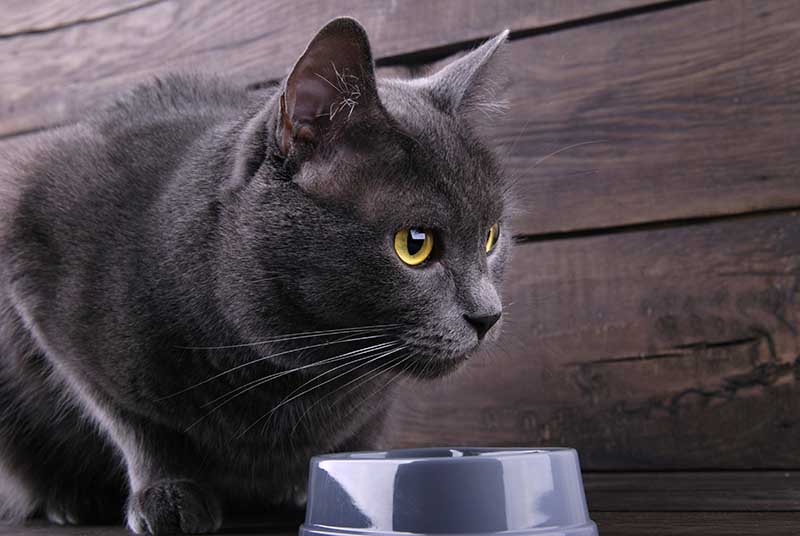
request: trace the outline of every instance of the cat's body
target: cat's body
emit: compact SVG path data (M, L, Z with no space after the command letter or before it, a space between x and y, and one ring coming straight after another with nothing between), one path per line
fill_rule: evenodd
M38 464L22 479L42 480L45 489L54 481L83 484L86 492L113 473L107 467L122 466L112 446L82 417L87 411L70 391L70 381L96 399L111 391L121 409L166 421L173 432L186 428L210 411L205 405L242 384L278 370L266 361L167 399L160 400L236 365L285 348L266 345L236 349L190 351L179 347L232 345L246 343L219 314L211 292L219 264L208 258L223 254L213 236L219 223L214 204L227 162L204 159L210 152L224 155L237 136L229 133L252 106L263 106L265 95L253 95L206 80L178 77L142 88L115 113L101 116L99 121L63 131L48 142L48 153L59 156L57 167L53 161L34 163L29 173L36 181L23 188L25 198L35 200L17 207L17 215L27 223L14 264L26 267L5 276L0 292L4 391L0 407L39 405L28 420L41 419L30 447L19 450L21 429L15 421L0 436L26 457L36 450L54 453L53 464ZM288 414L272 420L267 434L251 434L237 441L237 434L308 379L286 377L231 401L193 429L192 439L203 453L201 476L234 506L254 508L286 495L294 485L302 485L309 454L337 448L354 431L335 419L321 418L331 407L320 404L320 415L308 414L297 429ZM43 355L48 351L36 342L22 315L26 313L67 369L74 369L74 379L66 382ZM197 185L209 196L177 208L174 197L163 192ZM207 168L195 174L174 171L180 166L193 167L191 149L199 146ZM290 209L275 197L263 207L277 219L288 220ZM282 327L279 318L270 319L275 331L260 338L298 331L292 324ZM146 176L125 174L145 160L151 166ZM94 168L70 169L76 156L93 161ZM127 363L159 367L156 375L126 367ZM83 297L65 303L55 295L71 291ZM50 270L66 262L71 267L61 273L68 281ZM334 387L333 383L304 398L306 402ZM36 244L39 234L52 237L52 245ZM110 369L102 378L90 378L93 369ZM267 305L277 311L296 308L272 302ZM334 345L336 352L356 349L350 345ZM92 463L71 465L65 461L86 459ZM378 394L367 407L381 407ZM19 419L19 413L5 412L6 419ZM323 340L311 338L298 341L308 345ZM178 440L164 437L152 441L169 443ZM142 357L160 361L156 364L142 362ZM64 212L62 218L51 217L55 210ZM167 236L151 235L168 228ZM52 418L59 412L66 421ZM98 418L120 419L115 414Z
M470 130L437 108L436 97L423 101L413 83L386 81L376 88L364 33L353 21L338 19L316 37L345 57L327 76L338 88L328 96L302 85L325 68L316 63L304 75L302 59L284 86L251 93L214 79L175 76L142 86L112 107L76 125L51 133L28 158L3 171L0 228L0 489L0 513L8 517L43 511L53 520L74 523L120 516L127 496L128 525L136 531L202 531L218 529L222 512L260 511L268 504L301 504L309 455L374 447L398 371L433 377L454 368L477 344L467 315L489 318L500 307L496 291L509 245L502 237L491 260L454 240L424 275L387 251L387 230L416 225L479 236L504 214L503 192L491 156L474 141ZM440 114L432 124L414 119L417 113ZM446 269L448 263L474 264L474 270ZM457 158L440 159L438 151L461 151ZM487 188L498 189L491 199L477 200ZM450 174L471 175L461 186ZM410 284L419 297L392 298L407 293ZM316 113L304 117L303 98ZM484 64L500 40L479 61ZM466 326L450 327L454 317ZM405 201L401 191L415 189Z

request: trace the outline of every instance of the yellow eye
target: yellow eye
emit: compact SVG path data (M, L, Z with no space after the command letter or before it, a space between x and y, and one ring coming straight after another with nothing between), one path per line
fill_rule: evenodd
M495 246L500 235L500 227L499 223L495 223L495 224L491 226L488 232L486 244L486 252L489 253Z
M402 229L397 232L394 239L394 246L397 254L403 262L411 266L419 265L429 257L433 248L433 238L432 233L428 230L417 228L410 228L408 229Z

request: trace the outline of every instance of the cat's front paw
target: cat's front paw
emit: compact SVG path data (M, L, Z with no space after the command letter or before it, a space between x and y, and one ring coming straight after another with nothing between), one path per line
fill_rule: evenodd
M138 534L148 532L155 535L170 534L198 534L216 532L220 528L222 521L221 507L218 500L212 493L191 480L164 480L152 484L131 496L127 511L127 524L130 530Z

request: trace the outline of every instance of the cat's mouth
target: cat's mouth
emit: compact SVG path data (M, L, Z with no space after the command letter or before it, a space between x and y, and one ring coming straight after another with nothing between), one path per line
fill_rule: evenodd
M484 342L484 338L472 337L459 333L449 333L445 331L434 332L418 329L412 329L402 334L398 339L404 349L403 371L407 376L423 379L436 379L454 372L463 366L473 354L479 351Z

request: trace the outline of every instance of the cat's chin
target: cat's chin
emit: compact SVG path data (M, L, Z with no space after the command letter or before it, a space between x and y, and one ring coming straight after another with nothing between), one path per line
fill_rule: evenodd
M424 357L420 356L414 359L414 363L406 368L406 374L416 379L429 380L437 379L450 374L462 367L468 360L468 354L444 357L439 356L433 357L426 356Z

